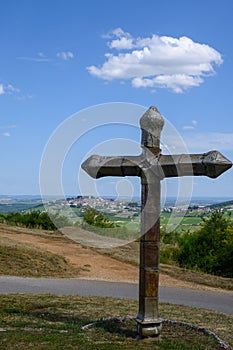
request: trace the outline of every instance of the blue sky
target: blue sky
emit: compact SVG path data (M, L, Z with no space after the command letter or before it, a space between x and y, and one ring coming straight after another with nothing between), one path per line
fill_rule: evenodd
M216 149L233 161L233 122L232 118L233 102L233 26L232 22L233 2L229 0L197 0L193 1L177 0L158 0L78 1L10 0L1 4L0 18L1 24L0 49L0 143L2 152L0 180L0 194L36 194L40 192L39 182L40 164L43 151L49 139L59 125L63 125L68 118L78 112L96 105L117 102L146 106L155 105L166 119L174 126L185 141L190 152L201 153ZM79 145L74 146L64 161L63 179L66 193L76 193L80 191L76 181L81 161L93 146L112 138L127 138L136 143L140 141L140 132L134 128L115 127L114 131L100 128L94 133L82 138ZM212 196L233 197L233 188L232 183L233 169L216 179L194 178L193 196ZM101 183L103 194L112 194L117 182L107 180ZM171 187L169 194L174 195L172 187L176 186L172 179L167 186ZM118 152L126 153L128 145L125 150L119 148ZM114 116L110 115L109 120L113 123ZM106 147L111 150L118 146ZM136 193L140 187L136 184Z

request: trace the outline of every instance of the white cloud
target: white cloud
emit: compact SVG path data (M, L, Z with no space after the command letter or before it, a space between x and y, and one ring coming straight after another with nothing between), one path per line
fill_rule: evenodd
M54 61L53 59L45 57L44 55L41 55L41 53L38 53L38 56L34 57L22 56L16 58L16 59L21 60L36 62L50 62Z
M198 122L196 120L192 120L191 125L186 125L181 128L184 130L194 130Z
M16 93L20 92L20 90L12 85L10 84L8 84L5 88L6 92L11 93Z
M195 126L196 126L198 122L196 121L198 120L192 120L192 124Z
M21 94L23 95L18 95L17 98L17 100L24 101L25 100L29 100L33 98L33 95L27 94Z
M38 52L38 56L44 58L46 57L44 53L42 52Z
M108 46L112 49L122 50L127 49L131 49L134 47L132 35L131 37L130 33L124 32L121 28L117 28L112 32L112 36L111 34L108 35L108 39L114 37L118 39L115 39L110 42L108 42Z
M123 31L121 28L117 28L111 33L106 36L112 40L107 43L109 48L115 53L105 53L105 62L99 67L92 65L87 68L90 74L105 80L113 80L117 79L124 80L130 80L133 87L138 88L142 87L157 88L167 88L176 93L181 93L189 88L198 86L204 82L204 77L215 74L214 65L220 65L223 61L220 53L208 45L195 42L187 37L176 38L164 36L152 35L152 37L140 38L133 38L131 34Z
M5 125L1 126L0 124L0 129L12 129L16 128L16 125Z
M181 128L184 130L193 130L196 128L192 125L186 125Z
M20 91L19 89L15 87L11 84L7 84L7 85L0 84L0 95L4 94L8 94L19 93Z
M192 132L181 136L183 137L180 139L171 134L171 137L167 137L163 140L162 136L161 142L162 154L179 154L183 153L192 154L201 154L206 153L210 151L216 150L232 161L233 139L233 133L219 133L217 132L199 133Z
M183 138L189 150L196 152L198 151L205 152L209 151L210 150L216 150L216 149L221 152L224 151L232 151L233 149L233 133L223 133L213 132L209 132L207 133L193 133L192 136L188 135L184 135Z
M15 129L16 127L16 125L0 125L0 129L6 129L4 130L9 129ZM5 137L11 137L11 133L8 131L6 131L1 134L1 135Z
M61 60L66 60L66 61L74 58L74 56L73 52L69 51L60 51L62 52L58 52L56 56L59 58L63 59Z
M0 95L4 94L5 93L4 89L3 84L0 84Z
M19 60L23 60L35 62L54 62L55 59L54 58L50 58L46 56L43 52L38 52L36 56L35 57L25 56L21 56L16 58ZM74 58L74 56L73 52L69 51L61 51L56 53L56 57L63 60L69 60L73 58Z

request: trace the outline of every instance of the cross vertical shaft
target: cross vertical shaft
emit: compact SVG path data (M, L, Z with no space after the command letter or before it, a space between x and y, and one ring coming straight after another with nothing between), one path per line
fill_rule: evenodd
M139 311L136 319L138 326L138 333L141 338L159 334L161 327L161 319L159 319L158 308L159 267L159 250L160 228L160 221L159 217L160 211L160 178L155 178L150 182L143 176L141 180L141 202L142 206L141 213L141 228L140 251L139 292Z
M153 168L153 160L157 161L160 154L160 136L164 123L163 119L158 111L155 107L151 107L142 117L140 121L142 132L141 146L146 159L151 160L150 166L142 168L141 181L141 228L140 251L139 291L139 311L136 319L137 323L138 333L141 338L145 337L158 335L161 329L162 323L158 313L158 300L159 278L159 252L160 230L160 182L162 178L157 166Z

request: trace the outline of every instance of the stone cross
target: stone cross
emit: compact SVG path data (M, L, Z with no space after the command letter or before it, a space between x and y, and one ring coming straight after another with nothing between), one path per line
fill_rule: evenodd
M141 145L142 149L141 155L137 156L112 156L112 157L93 155L82 164L82 168L93 178L99 178L107 176L137 176L141 178L141 227L140 250L139 304L139 311L136 318L138 335L142 338L160 335L162 321L159 317L158 308L159 264L160 222L160 181L166 177L174 177L190 175L198 176L203 175L213 178L217 177L233 165L230 161L217 151L212 151L202 154L196 154L162 155L160 147L160 136L164 123L163 119L156 107L151 106L140 119L140 124L142 131Z

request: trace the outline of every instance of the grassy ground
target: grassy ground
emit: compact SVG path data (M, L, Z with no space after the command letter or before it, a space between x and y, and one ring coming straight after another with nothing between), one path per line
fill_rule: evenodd
M31 244L24 244L17 242L11 240L5 237L0 237L0 275L9 275L25 277L69 277L78 276L79 271L69 264L64 257L45 251L39 249Z
M123 323L102 323L84 332L81 327L86 324L106 317L130 315L134 317L137 313L137 301L105 298L70 296L66 297L47 295L1 295L0 300L0 349L8 350L19 349L67 349L91 350L140 349L209 350L221 349L214 338L184 327L164 325L161 339L147 340L140 341L136 340L136 325L134 321ZM228 343L233 345L233 317L216 312L181 306L176 306L168 304L160 304L161 318L183 321L208 328L216 333Z
M189 282L193 282L196 284L198 284L221 289L229 290L233 291L233 279L216 276L204 273L192 271L192 270L185 269L174 266L163 264L161 264L161 271L166 274L177 279Z

